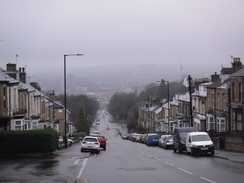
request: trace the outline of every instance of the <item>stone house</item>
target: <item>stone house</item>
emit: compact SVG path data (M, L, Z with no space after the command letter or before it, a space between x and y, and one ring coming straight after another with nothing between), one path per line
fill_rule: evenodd
M10 121L18 116L19 103L18 94L19 81L16 80L5 73L4 73L2 69L0 69L0 130L9 130L11 129L11 125ZM19 126L22 124L19 121L17 125Z
M6 71L2 69L0 71L0 127L1 130L29 130L42 129L50 126L56 130L61 134L64 134L65 129L64 120L64 108L62 104L57 101L54 92L47 96L41 92L41 87L35 82L30 83L26 83L26 74L24 68L20 68L19 70L16 70L16 64L12 64L8 63ZM66 109L67 124L66 128L68 133L73 133L74 128L72 122L70 122L70 111Z
M244 68L241 69L230 76L230 118L232 122L231 122L229 127L231 132L242 135L244 139L244 124L243 119L244 119L243 115L244 113L243 109L244 97Z
M206 115L205 117L206 111L206 106L207 90L207 86L211 85L213 83L211 82L205 82L207 83L203 83L199 84L197 88L195 88L195 92L192 93L192 103L193 121L193 126L197 129L195 130L202 131L206 131Z

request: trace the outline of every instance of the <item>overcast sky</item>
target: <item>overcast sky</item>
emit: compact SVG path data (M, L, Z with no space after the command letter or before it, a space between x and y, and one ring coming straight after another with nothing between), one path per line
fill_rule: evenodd
M19 68L26 66L27 73L31 74L42 72L51 72L51 69L63 71L63 54L82 53L83 57L68 57L67 68L72 68L122 63L174 65L178 67L182 64L183 68L190 64L197 68L203 63L220 71L221 65L229 67L231 59L230 55L241 58L244 64L244 0L0 0L0 67L5 69L8 62L16 63L16 54L18 54L17 63Z

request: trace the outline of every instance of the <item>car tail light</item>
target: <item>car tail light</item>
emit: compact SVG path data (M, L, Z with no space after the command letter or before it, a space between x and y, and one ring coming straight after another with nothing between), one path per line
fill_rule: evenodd
M96 142L95 144L100 144Z
M83 143L88 143L84 141Z
M171 142L168 140L164 141L167 142Z

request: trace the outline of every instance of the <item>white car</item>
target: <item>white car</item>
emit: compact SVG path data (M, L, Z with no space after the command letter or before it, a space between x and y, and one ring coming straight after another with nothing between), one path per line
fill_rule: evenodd
M160 139L159 140L159 147L162 147L166 149L172 147L173 147L173 135L161 135Z
M63 141L64 137L63 136L59 136L59 142L60 144L65 143ZM73 145L74 143L74 141L73 140L68 138L67 140L69 141L67 141L69 145Z
M81 152L87 151L99 153L100 151L100 145L99 141L97 137L90 136L86 136L81 142Z

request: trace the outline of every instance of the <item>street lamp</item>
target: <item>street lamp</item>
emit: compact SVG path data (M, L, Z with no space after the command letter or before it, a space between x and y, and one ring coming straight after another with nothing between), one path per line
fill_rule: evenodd
M64 136L65 140L65 148L67 148L67 141L66 126L66 57L69 56L83 56L83 54L64 54L64 110L65 114L64 118L65 128L65 138Z
M166 81L167 85L167 91L168 105L168 125L169 125L170 111L170 103L169 90L169 81Z

